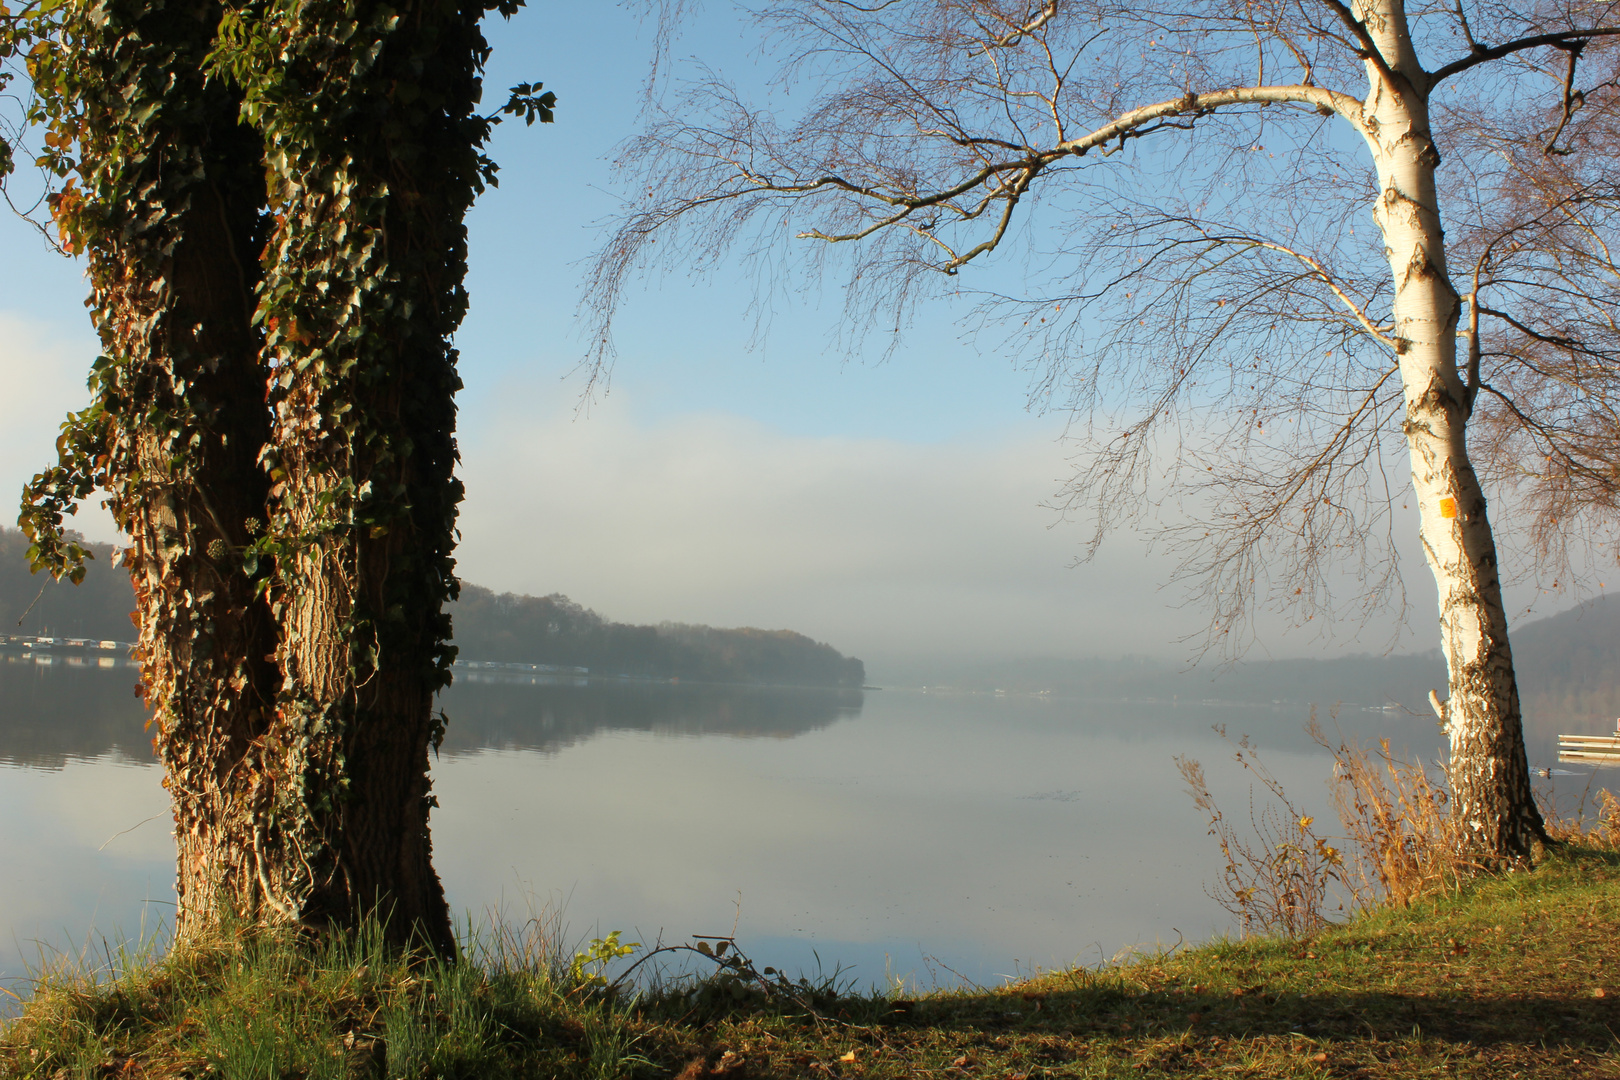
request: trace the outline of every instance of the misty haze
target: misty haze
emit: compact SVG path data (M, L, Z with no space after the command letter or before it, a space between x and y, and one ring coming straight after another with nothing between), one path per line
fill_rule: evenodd
M336 1080L1172 1076L1581 1078L1615 1062L1620 938L1620 601L1608 587L1620 545L1620 7L1312 0L1283 4L958 0L423 4L412 0L43 0L0 9L0 496L0 751L0 1076Z

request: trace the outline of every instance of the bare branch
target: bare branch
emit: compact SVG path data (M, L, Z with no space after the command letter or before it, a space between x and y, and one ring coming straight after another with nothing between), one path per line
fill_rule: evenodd
M1596 27L1587 29L1574 29L1529 36L1494 46L1478 46L1470 56L1446 64L1430 75L1430 86L1434 86L1452 76L1489 62L1532 49L1546 47L1567 48L1576 44L1620 34L1620 27Z
M1044 4L1026 19L998 37L978 47L982 52L994 48L1006 48L1015 46L1022 42L1025 37L1043 27L1058 13L1059 0L1047 0Z
M1568 59L1563 88L1562 114L1559 124L1547 141L1543 149L1545 154L1567 154L1572 151L1556 149L1557 140L1567 126L1575 111L1584 101L1584 95L1574 89L1574 78L1579 58L1588 41L1584 40L1558 47L1565 51Z
M1087 151L1107 144L1164 117L1184 115L1202 116L1224 106L1248 104L1304 104L1338 113L1360 125L1361 101L1314 85L1236 87L1199 94L1190 92L1178 99L1160 102L1129 111L1084 136L1057 144L1056 152L1084 155Z
M1204 0L1122 8L1095 0L760 0L759 19L788 63L796 112L746 107L732 88L704 77L624 155L646 196L622 220L592 274L592 302L604 334L629 274L657 254L662 266L705 269L734 247L782 284L784 266L802 266L807 287L836 265L845 309L833 332L841 344L877 328L888 345L929 296L977 293L969 333L997 332L1030 373L1032 403L1070 411L1077 470L1057 506L1092 519L1088 552L1113 528L1144 525L1184 555L1182 582L1214 612L1225 649L1253 603L1266 602L1306 620L1330 608L1329 559L1349 559L1374 604L1400 596L1390 515L1403 504L1403 394L1390 353L1409 340L1433 353L1433 371L1457 393L1491 483L1522 483L1525 498L1602 508L1591 455L1620 395L1605 382L1620 365L1620 269L1609 255L1620 213L1611 147L1620 147L1620 60L1604 10L1573 16L1446 3L1449 19L1418 21L1392 0L1268 0L1236 6ZM1442 146L1447 156L1436 203L1411 216L1432 233L1398 264L1379 226L1408 216L1374 213L1391 195L1416 200L1408 178L1435 169ZM1500 78L1488 94L1465 93L1446 78L1489 62ZM1363 156L1405 152L1395 134L1422 131L1402 174ZM1436 304L1400 310L1401 287L1438 279ZM1459 37L1470 53L1426 76L1414 57L1455 51ZM1544 468L1512 463L1527 442L1559 447ZM1562 49L1596 85L1578 90L1574 63L1550 69L1537 49ZM1451 288L1446 264L1471 268L1471 284Z

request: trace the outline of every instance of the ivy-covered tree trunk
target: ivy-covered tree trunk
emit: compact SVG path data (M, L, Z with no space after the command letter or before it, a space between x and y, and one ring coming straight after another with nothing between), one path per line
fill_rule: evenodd
M31 65L61 189L52 207L70 247L88 253L106 356L97 363L91 408L70 418L58 466L35 479L23 508L38 566L71 573L79 552L62 533L62 515L100 486L132 544L145 687L175 809L180 932L199 933L227 918L340 926L376 912L396 941L454 950L447 905L431 863L429 754L443 730L431 707L453 657L444 605L454 594L456 352L449 343L467 308L465 212L495 169L481 151L493 121L475 113L486 46L479 28L484 4L267 0L229 9L205 0L171 6L100 0L72 7ZM523 87L522 110L549 120L549 101Z
M125 560L136 588L142 684L174 811L180 928L210 921L221 909L254 914L262 897L244 841L262 826L264 807L255 796L265 733L281 678L273 662L278 630L270 610L239 566L253 520L265 517L269 483L256 458L269 433L259 339L252 323L264 227L265 192L258 135L239 121L240 97L204 75L203 64L222 10L213 0L157 5L125 0L69 7L59 48L35 55L34 78L60 130L74 132L79 156L52 206L65 246L87 255L93 316L104 348L90 379L95 404L68 420L58 466L38 476L26 494L22 524L36 540L38 561L62 566L61 513L97 485L110 494L109 509L130 540Z
M283 847L274 891L303 917L345 920L358 910L380 910L397 932L452 948L448 911L430 859L428 754L442 733L431 699L449 680L449 620L442 607L457 592L451 555L458 502L453 395L460 385L450 338L467 310L465 213L488 176L480 148L490 124L475 114L486 45L479 29L482 4L307 2L275 7L258 26L242 21L227 30L231 73L248 90L247 114L265 137L274 227L267 243L261 312L267 331L274 424L268 456L277 508L263 546L276 559L272 601L282 632L279 659L286 678L273 740L283 748Z

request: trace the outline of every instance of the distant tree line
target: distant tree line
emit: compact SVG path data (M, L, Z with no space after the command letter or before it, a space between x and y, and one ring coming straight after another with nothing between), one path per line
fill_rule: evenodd
M585 666L595 675L616 675L709 682L824 687L860 687L865 681L864 663L792 630L726 629L671 623L644 627L613 622L562 595L540 597L503 593L463 582L460 600L447 606L453 620L453 640L463 660ZM82 587L30 573L25 555L29 542L20 531L0 528L0 633L134 640L131 613L136 603L127 574L112 569L115 552L109 544L87 544L93 554Z
M475 660L537 663L588 667L594 675L622 675L715 682L859 688L865 681L864 662L790 630L724 629L674 623L646 626L613 622L560 594L541 597L501 593L463 582L460 599L449 607L460 657Z
M1427 718L1426 694L1446 672L1439 649L1416 654L1292 658L1236 663L1215 671L1144 657L1074 659L982 657L920 659L907 664L886 664L878 677L886 685L925 685L938 691L1031 693L1043 690L1061 698L1253 705L1374 707L1392 705ZM1612 731L1620 714L1620 596L1602 596L1582 606L1522 624L1513 631L1512 643L1527 730L1543 743L1562 732L1595 733Z
M82 587L53 579L47 574L31 574L26 553L30 542L20 530L0 528L0 634L13 634L76 637L133 641L137 635L131 616L136 604L128 575L111 569L114 550L110 544L86 544L93 557L86 565L86 575Z

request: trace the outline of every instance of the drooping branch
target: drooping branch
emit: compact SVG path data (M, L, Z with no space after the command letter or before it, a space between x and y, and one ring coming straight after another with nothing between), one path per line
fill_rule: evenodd
M1563 97L1560 122L1543 147L1543 154L1567 154L1573 151L1556 149L1558 137L1564 132L1575 112L1584 101L1584 95L1574 88L1574 80L1579 58L1589 39L1583 39L1569 44L1557 46L1567 54L1567 67L1563 87Z
M1394 351L1400 351L1400 342L1394 335L1392 329L1377 325L1368 314L1367 305L1351 298L1334 276L1314 257L1277 242L1245 237L1240 241L1288 255L1308 267L1319 281L1328 288L1367 335Z

